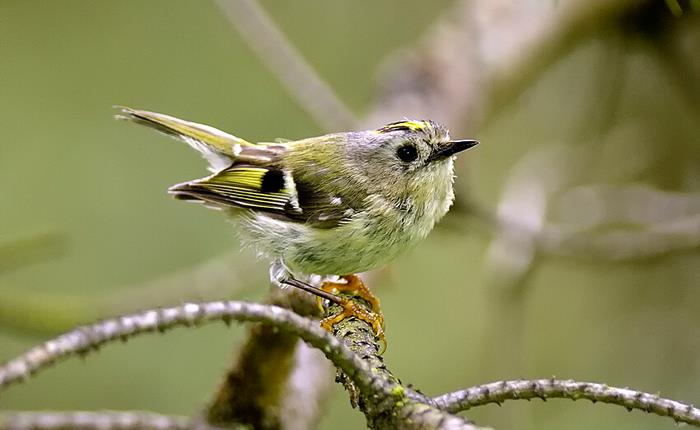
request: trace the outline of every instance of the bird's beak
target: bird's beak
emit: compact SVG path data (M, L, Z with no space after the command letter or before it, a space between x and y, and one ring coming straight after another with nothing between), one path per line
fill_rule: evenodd
M433 152L428 158L428 162L436 160L444 159L457 153L466 150L475 146L480 142L476 140L464 139L466 140L458 140L450 141L440 146L440 148Z

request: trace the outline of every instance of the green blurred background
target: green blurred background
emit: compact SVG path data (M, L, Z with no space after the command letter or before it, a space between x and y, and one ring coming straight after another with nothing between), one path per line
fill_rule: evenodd
M632 14L628 21L583 38L551 66L536 73L524 95L510 101L476 128L447 125L484 143L460 160L457 185L460 208L420 246L404 255L375 279L387 322L387 365L403 380L431 395L500 379L558 376L632 387L692 403L700 403L700 260L695 219L700 215L700 135L697 82L700 59L697 16L674 17L661 1L662 20ZM164 285L146 300L138 292L148 282L227 254L236 273L227 287L203 296L262 300L267 292L265 263L242 251L222 214L172 200L164 191L169 185L203 175L204 162L189 148L141 128L113 121L113 104L154 110L216 126L249 140L292 139L324 133L256 57L215 5L202 1L0 1L0 247L0 361L9 359L60 330L117 312L104 302L130 302L129 308L180 303L188 295ZM135 339L124 345L111 345L84 360L72 359L1 395L0 410L75 409L143 409L188 415L202 406L213 392L245 330L215 326ZM377 72L394 50L413 46L454 1L325 2L261 2L292 43L359 117L377 100ZM636 429L673 428L672 421L612 406L539 401L481 408L468 414L479 423L500 428ZM629 246L651 252L624 257L600 251L608 241L574 252L545 244L518 230L534 225L542 188L548 196L543 222L585 232L584 239L612 236L614 244L650 232L649 239ZM350 408L346 393L335 384L320 428L363 428L364 416ZM586 199L606 187L633 192L604 200L615 208L591 207ZM482 215L506 212L513 227L494 228ZM654 231L654 225L689 219L668 235ZM684 64L674 63L668 53L678 34Z

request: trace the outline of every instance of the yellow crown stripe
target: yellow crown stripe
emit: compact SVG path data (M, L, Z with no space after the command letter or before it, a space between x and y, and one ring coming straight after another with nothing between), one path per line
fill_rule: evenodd
M425 128L426 128L426 122L424 121L405 121L399 124L401 124L401 126L409 127L408 128L414 131L421 130Z
M427 121L419 120L406 120L388 124L378 129L378 131L384 133L394 131L406 130L415 131L420 131L430 127L430 125Z

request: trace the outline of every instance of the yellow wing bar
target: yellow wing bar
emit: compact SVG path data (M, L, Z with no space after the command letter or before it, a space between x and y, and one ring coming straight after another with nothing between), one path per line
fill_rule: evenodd
M283 170L272 168L238 165L223 170L209 177L177 185L170 188L170 192L181 198L200 200L226 206L240 206L253 209L283 213L293 210L293 205L290 201L293 197L286 184L287 178Z

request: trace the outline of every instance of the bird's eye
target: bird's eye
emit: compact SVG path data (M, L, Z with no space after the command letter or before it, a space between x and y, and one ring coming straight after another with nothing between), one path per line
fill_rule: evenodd
M398 158L405 162L410 162L415 161L418 157L418 153L417 149L414 145L410 144L406 144L401 146L397 149L397 154Z

